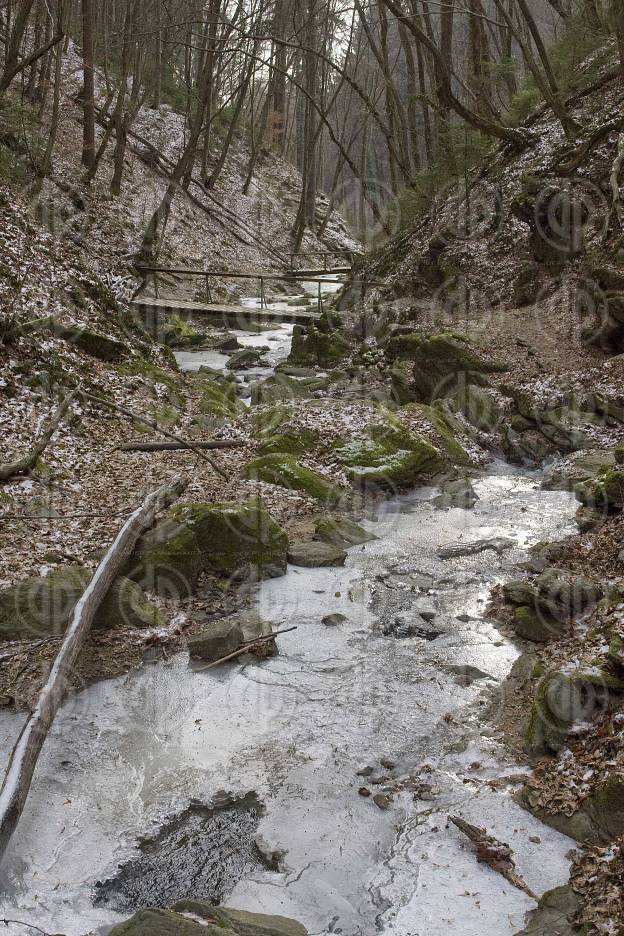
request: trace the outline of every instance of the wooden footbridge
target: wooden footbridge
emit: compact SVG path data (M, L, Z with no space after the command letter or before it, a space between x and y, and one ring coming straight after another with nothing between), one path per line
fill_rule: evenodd
M185 318L209 318L212 324L228 328L236 327L245 329L258 323L274 324L308 324L317 320L323 310L323 287L339 282L343 286L356 286L364 296L370 283L350 278L351 266L331 266L329 260L334 254L313 255L324 259L323 267L306 269L294 268L295 260L303 256L294 254L289 257L289 268L287 272L240 272L142 265L138 267L143 279L143 285L131 304L146 329L156 335L160 322L172 314ZM247 300L245 304L214 302L212 293L214 280L244 281L259 284L259 297L254 300ZM284 298L280 295L267 299L267 287L274 282L295 287L294 292L298 292L303 282L316 285L317 302L313 308L295 305L284 307ZM204 280L204 298L195 300L169 295L160 295L163 277L180 281L187 278ZM278 303L282 304L282 309L271 308ZM146 290L152 285L149 296Z

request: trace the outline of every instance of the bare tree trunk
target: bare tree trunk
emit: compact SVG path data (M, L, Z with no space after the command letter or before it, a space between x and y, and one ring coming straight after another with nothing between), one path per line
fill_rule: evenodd
M75 608L60 649L35 707L24 726L12 753L0 794L0 862L4 856L11 838L17 827L26 802L40 753L69 685L70 676L89 634L95 617L110 588L130 556L140 536L153 525L158 512L178 499L187 483L184 479L170 485L164 486L147 497L141 506L136 509L123 526L102 560Z
M93 4L93 0L82 0L82 29L83 51L83 140L82 163L88 170L94 166L96 153L95 124L95 96L94 63Z

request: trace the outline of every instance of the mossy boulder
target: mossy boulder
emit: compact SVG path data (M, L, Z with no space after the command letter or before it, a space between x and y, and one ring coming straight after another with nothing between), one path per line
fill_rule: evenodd
M531 642L540 643L562 635L562 630L553 619L539 612L534 606L522 605L514 609L512 625L516 633L522 638Z
M201 415L207 415L226 420L235 420L247 410L243 402L238 399L235 386L227 381L220 381L210 380L202 384L200 406Z
M375 535L348 518L334 515L326 515L317 519L315 526L315 538L319 540L341 548L348 548L356 545L360 545L378 539Z
M596 479L602 470L615 464L614 453L599 450L576 452L556 465L550 472L543 484L544 488L550 490L573 490L577 484Z
M286 534L266 510L257 497L245 503L177 505L168 517L145 535L138 543L128 569L128 575L161 594L170 595L189 595L195 590L199 576L203 572L235 578L264 579L284 574L286 570L286 554L288 542Z
M269 404L277 402L303 400L310 398L310 391L302 382L283 373L277 373L262 381L256 381L252 383L250 388L252 405Z
M293 455L299 455L310 451L319 444L320 437L318 432L313 430L299 429L292 427L285 427L281 432L271 433L263 433L258 448L258 454L265 455L279 453L285 453Z
M624 465L624 443L620 443L615 449L613 453L614 458L616 465Z
M106 362L115 362L120 360L124 357L128 350L127 346L122 342L116 339L76 325L69 325L53 322L50 329L53 335L62 339L73 345L79 350L93 357Z
M454 508L469 509L473 507L477 501L478 497L469 479L465 478L460 478L447 481L443 483L441 493L433 499L433 503L436 509L449 509Z
M532 753L558 752L564 746L568 733L575 724L591 721L605 712L611 703L611 695L624 692L624 681L597 667L588 667L547 673L539 682L532 706L526 738L527 749Z
M178 902L171 910L152 908L140 911L131 920L113 927L108 936L307 936L307 929L292 919L213 906L207 903L191 900Z
M0 640L34 639L62 634L66 628L74 608L92 577L92 573L83 567L73 566L59 569L44 577L32 577L0 592ZM138 585L121 575L113 584L99 610L94 622L96 627L106 629L121 625L132 627L162 626L165 622L163 614L149 602Z
M465 448L459 440L462 436L462 431L457 420L454 415L441 405L432 406L418 403L414 404L407 404L403 409L408 413L415 413L429 424L429 434L435 445L448 459L453 465L469 467L473 462Z
M597 478L578 484L575 488L575 495L584 507L613 514L621 512L624 507L624 467L617 465L613 467L608 467L600 471Z
M368 439L355 442L337 449L337 456L346 469L351 481L358 486L367 486L391 489L415 484L442 471L447 463L445 456L426 439L408 428L391 414L380 412L380 420L365 428Z
M317 541L309 541L307 542L294 542L289 546L288 555L288 561L294 565L304 567L312 568L344 566L347 555L345 550L329 543Z
M615 769L598 783L582 801L577 811L571 814L550 812L542 808L530 787L523 788L515 797L518 803L547 825L583 844L599 846L607 846L624 834L624 776Z
M449 404L458 412L462 414L471 425L483 432L491 433L499 426L501 418L501 411L499 405L487 390L472 383L467 383L459 388L455 395L449 400Z
M465 336L449 332L431 336L420 336L415 344L413 382L418 398L423 402L431 402L436 399L454 395L461 387L468 383L485 384L487 374L505 371L507 368L502 363L487 359L473 349Z
M351 349L350 343L337 327L339 323L336 316L329 316L324 312L317 323L306 326L294 325L291 351L287 361L288 365L305 366L319 366L323 368L332 368L347 356Z
M243 470L243 477L252 480L269 483L305 494L324 503L336 503L342 495L341 489L315 471L303 465L292 455L285 453L274 454L261 456L251 461Z

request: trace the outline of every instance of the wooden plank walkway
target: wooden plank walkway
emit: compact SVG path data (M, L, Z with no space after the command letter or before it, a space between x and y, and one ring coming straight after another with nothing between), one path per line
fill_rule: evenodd
M220 323L228 327L238 326L243 327L248 323L307 324L319 320L319 313L310 311L300 307L292 307L283 310L261 309L248 306L198 302L169 298L144 297L136 297L131 304L133 308L142 318L146 326L154 325L160 316L175 314L188 318L205 316L213 319L215 324Z

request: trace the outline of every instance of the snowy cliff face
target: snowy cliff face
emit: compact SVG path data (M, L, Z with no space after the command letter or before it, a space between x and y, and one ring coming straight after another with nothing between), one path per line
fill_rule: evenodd
M84 184L81 161L82 131L79 97L81 82L81 60L73 46L66 55L60 123L52 177L46 181L37 209L57 237L75 244L98 273L124 273L139 249L148 219L160 202L167 183L167 177L185 142L184 117L166 104L157 109L143 108L132 126L129 136L121 195L113 199L108 188L113 172L114 139L107 150L95 180L88 186ZM250 157L250 143L245 131L236 130L224 169L215 187L208 192L199 182L200 169L197 165L188 192L180 191L175 199L160 260L175 265L195 265L233 270L276 269L292 250L290 234L297 212L302 181L297 170L274 151L260 149L248 194L242 194ZM304 253L360 249L340 215L333 211L321 240L307 232L301 249ZM213 144L208 163L209 170L217 163L226 130L218 126L213 133ZM329 201L319 192L318 215L323 221ZM106 102L103 75L97 74L100 107ZM98 146L103 131L98 126Z

